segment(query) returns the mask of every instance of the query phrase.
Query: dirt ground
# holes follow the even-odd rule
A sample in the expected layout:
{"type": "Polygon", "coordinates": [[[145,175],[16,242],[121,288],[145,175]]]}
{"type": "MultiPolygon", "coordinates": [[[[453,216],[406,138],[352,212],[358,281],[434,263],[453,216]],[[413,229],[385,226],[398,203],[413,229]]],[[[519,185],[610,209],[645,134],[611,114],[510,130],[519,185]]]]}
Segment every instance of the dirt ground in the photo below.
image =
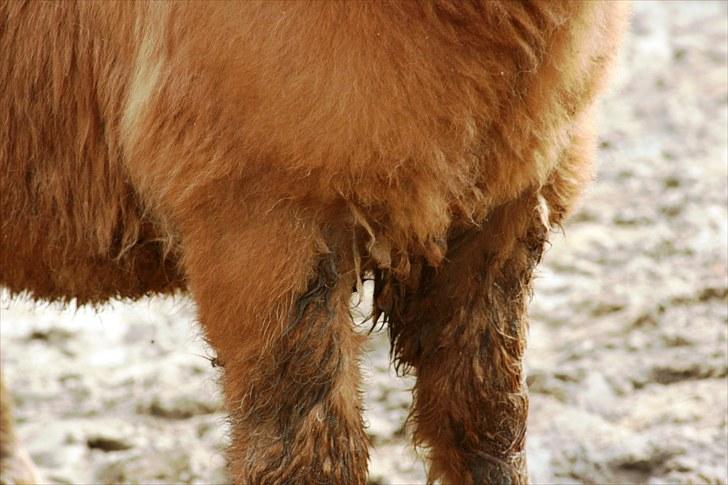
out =
{"type": "MultiPolygon", "coordinates": [[[[727,483],[728,447],[728,2],[637,2],[620,69],[603,109],[598,178],[562,234],[555,234],[536,283],[528,357],[531,408],[528,439],[530,472],[534,483],[727,483]]],[[[129,304],[115,303],[98,312],[85,308],[65,310],[8,298],[3,292],[0,307],[1,363],[17,403],[19,433],[48,483],[225,483],[223,451],[228,436],[215,375],[194,322],[194,306],[185,299],[155,299],[129,304]]],[[[372,442],[371,484],[424,484],[424,467],[408,443],[403,423],[410,400],[411,380],[396,378],[390,368],[386,334],[373,334],[365,362],[367,419],[372,442]]]]}

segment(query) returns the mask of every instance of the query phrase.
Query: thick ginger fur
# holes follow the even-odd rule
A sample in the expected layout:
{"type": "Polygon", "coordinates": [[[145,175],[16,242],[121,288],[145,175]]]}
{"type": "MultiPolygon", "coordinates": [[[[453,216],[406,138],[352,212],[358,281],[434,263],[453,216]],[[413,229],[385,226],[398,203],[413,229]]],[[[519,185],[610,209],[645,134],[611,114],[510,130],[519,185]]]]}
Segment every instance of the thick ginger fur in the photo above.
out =
{"type": "Polygon", "coordinates": [[[0,276],[0,285],[38,298],[96,304],[115,297],[136,298],[149,294],[189,291],[197,303],[204,333],[224,367],[223,383],[234,439],[229,455],[232,480],[240,484],[309,483],[365,483],[368,446],[360,414],[358,359],[362,343],[349,316],[348,299],[365,275],[374,274],[377,311],[390,323],[395,361],[418,374],[412,418],[415,441],[428,452],[431,479],[453,484],[526,483],[525,428],[528,403],[521,364],[527,328],[526,307],[530,279],[551,226],[562,223],[591,174],[593,106],[615,55],[627,15],[624,2],[440,0],[409,2],[117,2],[39,3],[21,0],[0,2],[0,276]]]}

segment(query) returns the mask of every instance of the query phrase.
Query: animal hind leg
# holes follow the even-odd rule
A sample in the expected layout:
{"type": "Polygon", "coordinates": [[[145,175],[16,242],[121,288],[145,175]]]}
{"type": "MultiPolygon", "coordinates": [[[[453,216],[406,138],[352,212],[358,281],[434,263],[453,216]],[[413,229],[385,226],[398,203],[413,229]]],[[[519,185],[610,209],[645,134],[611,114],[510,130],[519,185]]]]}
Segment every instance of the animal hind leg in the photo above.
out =
{"type": "Polygon", "coordinates": [[[528,399],[522,363],[527,331],[526,309],[532,270],[539,260],[547,233],[547,215],[542,212],[542,198],[536,193],[529,193],[495,210],[482,227],[462,227],[450,236],[445,263],[437,269],[423,266],[417,278],[407,281],[383,280],[383,285],[392,285],[379,292],[377,303],[388,316],[396,361],[400,365],[413,368],[417,376],[411,415],[416,443],[427,448],[430,462],[429,479],[451,484],[527,484],[525,445],[528,399]],[[381,300],[386,293],[390,301],[381,300]]]}
{"type": "Polygon", "coordinates": [[[364,484],[366,478],[367,442],[360,413],[358,356],[363,339],[355,332],[349,311],[353,272],[335,240],[323,242],[316,225],[295,216],[295,209],[269,211],[265,218],[235,214],[234,210],[198,220],[184,243],[184,260],[193,296],[198,304],[201,323],[222,367],[226,406],[230,415],[233,441],[229,456],[232,476],[236,483],[248,485],[303,484],[364,484]],[[222,227],[226,234],[215,236],[222,227]]]}

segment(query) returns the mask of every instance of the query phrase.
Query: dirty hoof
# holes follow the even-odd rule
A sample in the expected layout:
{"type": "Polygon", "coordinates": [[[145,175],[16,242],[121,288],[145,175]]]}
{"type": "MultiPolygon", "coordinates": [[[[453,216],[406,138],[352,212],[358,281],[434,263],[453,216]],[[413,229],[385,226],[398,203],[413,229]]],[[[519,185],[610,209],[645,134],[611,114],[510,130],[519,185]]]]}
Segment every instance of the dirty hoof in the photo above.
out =
{"type": "Polygon", "coordinates": [[[39,473],[26,450],[23,448],[17,448],[14,454],[8,457],[3,458],[2,462],[0,462],[0,485],[34,485],[41,482],[39,473]]]}

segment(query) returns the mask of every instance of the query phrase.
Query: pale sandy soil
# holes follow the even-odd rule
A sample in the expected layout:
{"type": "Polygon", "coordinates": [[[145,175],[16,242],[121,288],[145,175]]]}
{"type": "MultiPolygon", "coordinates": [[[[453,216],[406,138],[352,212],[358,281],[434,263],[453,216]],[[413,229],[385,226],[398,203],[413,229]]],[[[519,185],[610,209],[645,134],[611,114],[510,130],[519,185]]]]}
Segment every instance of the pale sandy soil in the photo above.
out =
{"type": "MultiPolygon", "coordinates": [[[[562,235],[555,235],[537,279],[532,315],[528,363],[532,405],[529,424],[529,462],[534,483],[727,483],[728,452],[728,52],[728,3],[638,1],[620,72],[604,105],[598,179],[562,235]]],[[[156,299],[130,304],[115,303],[97,313],[88,309],[66,310],[9,299],[3,293],[0,308],[1,365],[17,402],[19,432],[48,483],[224,483],[225,423],[213,370],[194,322],[194,308],[188,300],[156,299]]],[[[389,366],[386,334],[374,334],[365,360],[367,420],[373,444],[370,482],[380,484],[424,483],[424,468],[409,445],[402,424],[409,405],[412,381],[395,377],[389,366]]]]}

